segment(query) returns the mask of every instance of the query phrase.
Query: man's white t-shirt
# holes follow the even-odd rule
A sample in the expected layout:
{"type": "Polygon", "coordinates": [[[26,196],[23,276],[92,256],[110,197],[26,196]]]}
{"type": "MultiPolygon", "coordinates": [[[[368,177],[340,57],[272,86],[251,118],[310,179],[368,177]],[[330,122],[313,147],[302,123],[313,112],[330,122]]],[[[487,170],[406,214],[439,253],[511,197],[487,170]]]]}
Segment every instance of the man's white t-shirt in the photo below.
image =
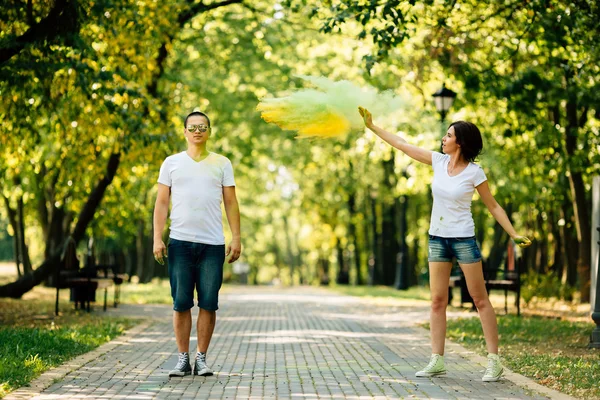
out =
{"type": "Polygon", "coordinates": [[[194,161],[185,151],[166,158],[160,169],[158,182],[171,188],[172,207],[171,212],[170,238],[186,241],[214,245],[221,245],[225,243],[223,230],[221,206],[223,195],[223,187],[235,186],[232,164],[226,157],[210,152],[206,158],[198,162],[194,161]]]}
{"type": "Polygon", "coordinates": [[[471,237],[475,235],[474,222],[472,217],[471,208],[472,197],[476,187],[488,179],[479,165],[470,162],[464,170],[455,176],[449,176],[447,170],[450,156],[437,152],[432,153],[432,165],[434,173],[432,184],[433,203],[429,233],[431,235],[447,238],[466,237],[471,237]]]}

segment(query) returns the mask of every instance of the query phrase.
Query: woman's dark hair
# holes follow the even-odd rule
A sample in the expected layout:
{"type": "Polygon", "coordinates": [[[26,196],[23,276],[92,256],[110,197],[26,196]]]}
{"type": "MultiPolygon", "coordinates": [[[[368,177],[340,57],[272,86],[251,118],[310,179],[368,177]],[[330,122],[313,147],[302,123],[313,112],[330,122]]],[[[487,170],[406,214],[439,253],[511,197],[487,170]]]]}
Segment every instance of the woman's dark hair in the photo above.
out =
{"type": "Polygon", "coordinates": [[[195,112],[191,112],[185,119],[184,123],[184,127],[187,127],[187,122],[190,117],[195,116],[200,116],[204,117],[207,121],[208,122],[208,126],[211,127],[210,119],[209,118],[205,113],[198,111],[193,111],[195,112]]]}
{"type": "Polygon", "coordinates": [[[464,121],[457,121],[452,123],[449,127],[454,127],[454,130],[456,138],[456,142],[461,148],[461,152],[464,158],[469,162],[473,162],[482,151],[483,147],[482,137],[480,131],[475,124],[464,121]]]}

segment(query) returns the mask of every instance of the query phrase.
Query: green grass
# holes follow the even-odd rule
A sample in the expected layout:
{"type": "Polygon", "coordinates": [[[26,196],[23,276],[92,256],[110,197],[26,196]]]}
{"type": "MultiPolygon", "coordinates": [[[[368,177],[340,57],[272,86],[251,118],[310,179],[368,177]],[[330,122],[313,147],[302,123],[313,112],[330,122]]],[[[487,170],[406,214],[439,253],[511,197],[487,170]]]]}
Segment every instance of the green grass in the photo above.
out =
{"type": "MultiPolygon", "coordinates": [[[[531,378],[541,384],[579,398],[600,398],[600,350],[587,348],[593,325],[592,321],[586,322],[574,322],[562,320],[536,317],[518,317],[511,315],[498,317],[500,337],[500,352],[507,367],[516,372],[531,378]]],[[[482,355],[486,355],[485,344],[479,319],[475,318],[448,320],[447,337],[482,355]]]]}
{"type": "Polygon", "coordinates": [[[111,319],[86,315],[82,315],[76,322],[71,314],[64,322],[58,325],[54,322],[36,323],[31,326],[9,326],[0,328],[0,352],[3,356],[0,360],[0,399],[9,392],[28,383],[45,371],[77,356],[90,351],[102,344],[118,336],[126,329],[133,325],[132,321],[125,319],[111,319]]]}
{"type": "Polygon", "coordinates": [[[354,296],[376,298],[388,298],[414,300],[424,300],[426,301],[430,299],[429,289],[427,287],[419,286],[412,287],[407,290],[399,290],[386,286],[348,286],[339,285],[329,288],[336,292],[347,295],[354,296]]]}
{"type": "MultiPolygon", "coordinates": [[[[28,383],[45,371],[91,350],[119,335],[124,331],[140,321],[121,318],[112,318],[103,313],[101,304],[95,302],[92,313],[74,309],[73,304],[69,302],[69,290],[60,290],[60,316],[54,316],[55,289],[38,286],[23,296],[22,300],[0,298],[0,366],[0,399],[9,392],[28,383]]],[[[109,299],[112,300],[112,292],[109,288],[109,299]]]]}
{"type": "Polygon", "coordinates": [[[124,283],[121,287],[121,302],[125,304],[172,304],[171,290],[169,281],[167,280],[154,279],[152,282],[144,284],[138,283],[124,283]]]}
{"type": "MultiPolygon", "coordinates": [[[[156,278],[148,283],[124,283],[121,287],[121,303],[126,304],[165,304],[172,305],[173,301],[171,295],[170,283],[168,279],[162,279],[156,278]]],[[[220,291],[221,294],[226,293],[232,285],[230,284],[223,284],[220,291]]],[[[113,299],[110,294],[109,296],[109,300],[113,299]]]]}

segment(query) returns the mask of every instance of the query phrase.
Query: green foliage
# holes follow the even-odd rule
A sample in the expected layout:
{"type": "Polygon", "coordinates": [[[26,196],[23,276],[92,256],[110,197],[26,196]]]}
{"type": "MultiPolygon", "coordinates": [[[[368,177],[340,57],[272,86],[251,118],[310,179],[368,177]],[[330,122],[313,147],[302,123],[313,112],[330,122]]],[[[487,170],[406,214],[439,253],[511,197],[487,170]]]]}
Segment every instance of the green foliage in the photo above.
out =
{"type": "MultiPolygon", "coordinates": [[[[544,385],[579,398],[596,398],[600,396],[600,390],[597,383],[600,372],[600,352],[585,348],[589,341],[589,335],[594,325],[590,322],[575,322],[535,317],[518,317],[510,315],[500,317],[498,321],[500,336],[500,353],[507,366],[513,371],[531,378],[544,385]]],[[[480,322],[476,317],[467,319],[452,319],[448,321],[448,338],[482,354],[487,354],[480,322]]]]}
{"type": "Polygon", "coordinates": [[[525,303],[528,304],[535,298],[540,299],[549,299],[553,298],[571,301],[576,290],[567,283],[562,283],[560,278],[553,273],[542,274],[532,271],[530,271],[522,277],[521,296],[525,303]]]}
{"type": "MultiPolygon", "coordinates": [[[[354,133],[338,140],[298,141],[289,133],[264,123],[254,108],[262,97],[287,93],[303,84],[295,75],[320,75],[393,90],[411,97],[414,108],[385,120],[376,115],[376,121],[390,131],[401,131],[412,144],[438,150],[441,128],[430,96],[445,80],[459,93],[452,118],[473,120],[483,129],[485,149],[480,161],[490,180],[490,187],[501,205],[513,204],[513,221],[519,233],[535,232],[534,246],[545,241],[553,249],[550,231],[561,225],[565,232],[552,232],[552,236],[574,234],[577,222],[570,203],[569,173],[581,172],[583,188],[600,168],[598,124],[593,116],[597,100],[598,50],[589,44],[598,7],[586,1],[576,3],[585,13],[560,2],[438,2],[424,1],[358,2],[285,1],[279,4],[261,0],[210,9],[183,0],[174,2],[128,1],[78,2],[77,18],[68,28],[71,40],[59,35],[47,42],[34,41],[0,67],[1,162],[0,177],[6,202],[13,210],[23,200],[28,243],[42,258],[45,246],[52,248],[73,229],[90,194],[105,172],[107,159],[114,152],[121,153],[121,163],[87,233],[95,237],[99,252],[122,251],[132,274],[158,275],[149,252],[157,172],[164,157],[185,149],[181,119],[194,108],[208,112],[215,125],[210,149],[228,156],[234,164],[241,208],[244,251],[242,260],[251,264],[250,282],[316,283],[335,280],[341,254],[350,268],[351,283],[366,282],[369,257],[381,258],[382,222],[401,198],[408,204],[406,237],[416,275],[427,269],[425,241],[431,204],[430,189],[431,169],[394,152],[370,133],[354,133]],[[579,101],[577,109],[583,125],[573,152],[567,152],[564,103],[574,97],[579,101]]],[[[3,10],[2,31],[12,38],[25,32],[30,24],[23,1],[3,10]]],[[[486,256],[490,251],[494,223],[480,201],[472,205],[486,256]]],[[[39,20],[49,12],[52,2],[34,3],[34,15],[39,20]]],[[[554,250],[550,250],[540,270],[553,263],[554,250]]]]}
{"type": "MultiPolygon", "coordinates": [[[[471,120],[481,128],[484,136],[484,152],[480,162],[488,176],[492,190],[501,205],[512,204],[513,219],[518,231],[525,230],[535,238],[533,248],[528,252],[530,264],[536,263],[536,270],[545,271],[552,265],[560,275],[575,269],[575,248],[583,253],[582,264],[589,267],[589,218],[586,210],[590,209],[589,186],[593,175],[600,173],[600,126],[598,122],[599,64],[600,56],[594,35],[600,19],[600,8],[595,1],[564,2],[558,1],[503,2],[463,0],[454,2],[396,1],[398,16],[378,2],[291,0],[292,5],[304,4],[312,7],[311,15],[320,22],[323,30],[371,39],[374,44],[366,58],[368,71],[374,81],[386,82],[396,80],[423,93],[433,93],[444,81],[459,93],[454,109],[459,111],[450,118],[471,120]],[[559,247],[566,243],[568,258],[559,259],[559,247]],[[550,250],[540,252],[546,258],[534,260],[537,247],[550,250]],[[582,212],[577,215],[572,211],[575,203],[582,212]],[[575,230],[583,233],[580,239],[575,238],[575,230]]],[[[585,267],[577,278],[583,298],[587,297],[589,273],[585,267]]],[[[474,204],[475,218],[482,211],[474,204]]],[[[484,233],[484,249],[490,245],[484,233]]],[[[490,224],[478,226],[478,230],[490,224]]]]}
{"type": "Polygon", "coordinates": [[[1,327],[0,332],[0,352],[3,356],[0,360],[0,398],[10,391],[24,385],[45,371],[79,355],[89,351],[121,334],[127,327],[131,326],[131,322],[124,319],[115,319],[113,320],[99,320],[89,324],[75,323],[67,324],[63,326],[25,327],[1,327]]]}

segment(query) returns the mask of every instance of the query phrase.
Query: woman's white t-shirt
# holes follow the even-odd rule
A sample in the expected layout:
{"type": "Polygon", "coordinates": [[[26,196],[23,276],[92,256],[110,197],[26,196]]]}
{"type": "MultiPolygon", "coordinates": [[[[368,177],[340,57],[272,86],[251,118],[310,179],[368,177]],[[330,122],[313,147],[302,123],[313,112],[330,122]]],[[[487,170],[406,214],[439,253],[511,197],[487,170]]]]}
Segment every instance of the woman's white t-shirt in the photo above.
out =
{"type": "Polygon", "coordinates": [[[455,176],[449,176],[447,171],[450,156],[437,152],[432,153],[432,165],[434,173],[432,184],[433,203],[429,233],[431,235],[448,238],[465,237],[471,237],[475,235],[474,223],[471,211],[471,203],[475,188],[488,179],[479,165],[470,162],[464,170],[455,176]]]}
{"type": "Polygon", "coordinates": [[[194,161],[185,151],[166,158],[160,169],[158,182],[171,188],[172,207],[171,212],[170,238],[192,242],[215,245],[221,245],[225,243],[223,230],[221,204],[223,196],[223,187],[235,186],[232,164],[226,157],[210,152],[206,158],[198,162],[194,161]]]}

